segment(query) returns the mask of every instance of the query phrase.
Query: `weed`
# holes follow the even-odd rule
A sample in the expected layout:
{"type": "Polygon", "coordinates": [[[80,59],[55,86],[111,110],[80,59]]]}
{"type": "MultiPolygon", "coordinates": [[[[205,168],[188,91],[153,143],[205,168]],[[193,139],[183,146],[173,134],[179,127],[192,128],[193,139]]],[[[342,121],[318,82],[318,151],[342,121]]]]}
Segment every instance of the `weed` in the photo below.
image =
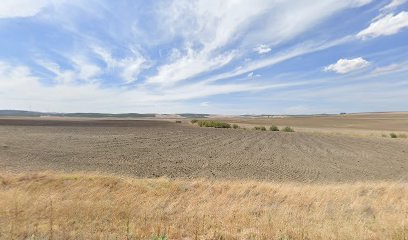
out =
{"type": "Polygon", "coordinates": [[[254,130],[266,131],[266,127],[262,126],[258,126],[254,127],[254,130]]]}
{"type": "Polygon", "coordinates": [[[192,122],[190,123],[194,124],[198,122],[200,120],[194,119],[190,121],[192,122]]]}
{"type": "Polygon", "coordinates": [[[390,137],[393,138],[397,138],[398,137],[397,134],[393,133],[390,133],[390,137]]]}
{"type": "Polygon", "coordinates": [[[182,121],[178,120],[176,120],[176,123],[182,123],[182,121]]]}
{"type": "Polygon", "coordinates": [[[167,240],[168,239],[166,235],[160,235],[158,236],[154,236],[150,239],[155,240],[167,240]]]}
{"type": "Polygon", "coordinates": [[[238,129],[240,127],[236,124],[233,124],[232,127],[234,129],[238,129]]]}
{"type": "Polygon", "coordinates": [[[279,128],[277,126],[273,125],[274,126],[271,126],[269,130],[272,131],[279,131],[279,128]]]}

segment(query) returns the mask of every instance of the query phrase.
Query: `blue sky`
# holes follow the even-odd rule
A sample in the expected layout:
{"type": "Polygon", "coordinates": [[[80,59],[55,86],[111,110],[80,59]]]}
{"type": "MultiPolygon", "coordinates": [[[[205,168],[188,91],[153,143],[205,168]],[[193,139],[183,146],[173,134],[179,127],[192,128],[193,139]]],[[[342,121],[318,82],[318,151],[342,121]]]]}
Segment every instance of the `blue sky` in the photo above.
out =
{"type": "Polygon", "coordinates": [[[143,1],[133,0],[1,0],[0,5],[0,109],[18,109],[59,112],[131,112],[180,113],[185,112],[227,114],[300,114],[408,110],[408,0],[373,1],[369,0],[323,0],[317,1],[295,0],[236,0],[232,1],[190,0],[143,1]]]}

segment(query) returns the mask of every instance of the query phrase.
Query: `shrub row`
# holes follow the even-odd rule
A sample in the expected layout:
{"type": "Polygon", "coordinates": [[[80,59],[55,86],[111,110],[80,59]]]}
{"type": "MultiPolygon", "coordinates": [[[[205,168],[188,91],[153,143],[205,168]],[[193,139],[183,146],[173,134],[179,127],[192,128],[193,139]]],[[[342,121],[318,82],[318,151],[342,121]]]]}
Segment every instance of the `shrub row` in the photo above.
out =
{"type": "Polygon", "coordinates": [[[228,123],[218,121],[208,120],[194,120],[196,119],[190,121],[194,124],[195,123],[196,123],[201,127],[206,127],[223,128],[231,128],[231,125],[228,123]]]}
{"type": "MultiPolygon", "coordinates": [[[[193,124],[197,123],[200,127],[205,127],[224,128],[231,128],[236,129],[240,128],[239,125],[235,124],[230,125],[229,123],[219,121],[209,120],[200,120],[195,119],[191,120],[192,125],[193,124]]],[[[280,130],[278,127],[273,125],[268,129],[271,131],[276,131],[291,132],[295,132],[294,129],[288,126],[280,130]]],[[[267,130],[265,126],[256,126],[255,125],[254,130],[265,131],[267,130]]]]}
{"type": "MultiPolygon", "coordinates": [[[[288,126],[284,128],[280,131],[286,132],[295,132],[294,129],[288,126]]],[[[258,126],[254,127],[254,130],[266,131],[266,128],[263,126],[258,126]]],[[[281,130],[276,126],[272,126],[268,129],[271,131],[279,131],[281,130]]]]}
{"type": "Polygon", "coordinates": [[[266,128],[263,126],[256,126],[255,125],[254,130],[266,131],[266,128]]]}
{"type": "Polygon", "coordinates": [[[405,134],[400,134],[398,135],[394,133],[390,133],[390,137],[393,138],[407,138],[408,136],[405,134]]]}

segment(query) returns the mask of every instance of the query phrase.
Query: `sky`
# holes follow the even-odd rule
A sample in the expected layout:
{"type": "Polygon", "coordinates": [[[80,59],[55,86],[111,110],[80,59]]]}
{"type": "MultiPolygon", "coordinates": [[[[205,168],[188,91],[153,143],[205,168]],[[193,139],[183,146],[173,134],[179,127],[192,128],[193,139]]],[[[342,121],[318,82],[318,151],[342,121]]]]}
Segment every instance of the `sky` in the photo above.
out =
{"type": "Polygon", "coordinates": [[[299,0],[163,0],[0,0],[0,108],[51,112],[160,113],[265,114],[306,114],[352,112],[408,111],[408,0],[321,0],[317,1],[299,0]]]}

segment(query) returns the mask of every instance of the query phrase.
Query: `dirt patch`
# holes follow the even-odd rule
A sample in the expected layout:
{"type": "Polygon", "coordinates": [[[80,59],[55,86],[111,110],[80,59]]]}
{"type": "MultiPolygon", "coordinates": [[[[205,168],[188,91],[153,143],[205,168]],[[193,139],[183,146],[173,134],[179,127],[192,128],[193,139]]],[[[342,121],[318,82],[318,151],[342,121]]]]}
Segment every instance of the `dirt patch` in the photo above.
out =
{"type": "Polygon", "coordinates": [[[399,180],[408,178],[408,141],[404,140],[351,137],[312,133],[303,133],[265,132],[245,130],[200,128],[172,122],[141,120],[102,120],[72,121],[28,120],[21,119],[9,121],[0,120],[0,146],[8,146],[7,149],[0,148],[0,167],[5,170],[29,170],[96,171],[140,177],[149,177],[194,178],[201,177],[223,179],[251,179],[277,181],[318,182],[380,180],[399,180]]]}

